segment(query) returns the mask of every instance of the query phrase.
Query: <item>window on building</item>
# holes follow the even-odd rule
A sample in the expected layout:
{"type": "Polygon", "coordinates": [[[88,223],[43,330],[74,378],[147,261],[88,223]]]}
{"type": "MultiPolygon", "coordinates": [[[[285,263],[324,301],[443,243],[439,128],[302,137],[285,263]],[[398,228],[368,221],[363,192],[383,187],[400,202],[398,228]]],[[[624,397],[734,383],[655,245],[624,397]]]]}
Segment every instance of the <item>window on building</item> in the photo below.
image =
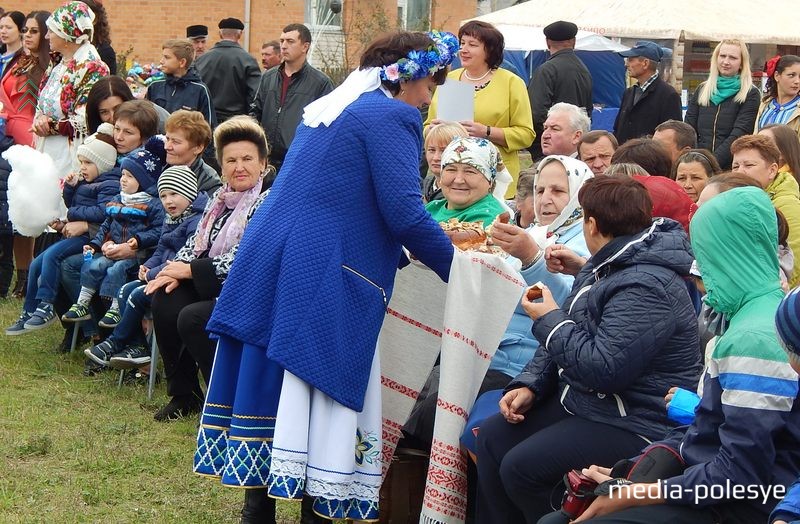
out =
{"type": "Polygon", "coordinates": [[[331,0],[306,0],[305,5],[305,17],[306,25],[312,28],[319,29],[341,29],[342,25],[342,19],[341,8],[338,13],[334,13],[330,8],[331,0]]]}
{"type": "Polygon", "coordinates": [[[411,31],[425,31],[430,29],[431,0],[397,0],[398,23],[404,28],[411,31]]]}

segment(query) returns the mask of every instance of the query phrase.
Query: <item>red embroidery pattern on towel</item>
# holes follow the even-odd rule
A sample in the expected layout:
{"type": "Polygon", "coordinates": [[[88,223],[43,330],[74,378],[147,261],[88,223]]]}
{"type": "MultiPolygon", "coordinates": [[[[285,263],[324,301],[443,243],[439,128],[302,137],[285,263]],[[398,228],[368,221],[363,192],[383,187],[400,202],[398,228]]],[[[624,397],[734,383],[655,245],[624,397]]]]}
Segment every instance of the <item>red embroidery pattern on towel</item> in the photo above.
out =
{"type": "Polygon", "coordinates": [[[465,516],[467,483],[466,476],[466,462],[464,456],[459,448],[434,439],[431,450],[430,463],[426,485],[426,494],[425,503],[426,507],[440,514],[464,520],[465,516]]]}
{"type": "Polygon", "coordinates": [[[437,407],[440,407],[462,418],[463,418],[465,422],[468,418],[468,412],[462,407],[452,403],[442,400],[440,396],[437,400],[437,407]]]}
{"type": "Polygon", "coordinates": [[[463,342],[475,350],[479,356],[485,360],[491,360],[491,356],[485,351],[479,348],[476,342],[458,331],[446,327],[444,330],[444,334],[452,337],[463,342]]]}
{"type": "Polygon", "coordinates": [[[521,287],[527,287],[527,285],[516,278],[512,275],[495,266],[488,263],[481,258],[477,257],[472,257],[471,262],[480,264],[484,266],[491,271],[495,273],[503,278],[520,286],[521,287]]]}
{"type": "Polygon", "coordinates": [[[387,313],[397,318],[402,321],[421,329],[437,337],[441,337],[441,332],[435,329],[409,317],[391,308],[387,308],[387,313]]]}

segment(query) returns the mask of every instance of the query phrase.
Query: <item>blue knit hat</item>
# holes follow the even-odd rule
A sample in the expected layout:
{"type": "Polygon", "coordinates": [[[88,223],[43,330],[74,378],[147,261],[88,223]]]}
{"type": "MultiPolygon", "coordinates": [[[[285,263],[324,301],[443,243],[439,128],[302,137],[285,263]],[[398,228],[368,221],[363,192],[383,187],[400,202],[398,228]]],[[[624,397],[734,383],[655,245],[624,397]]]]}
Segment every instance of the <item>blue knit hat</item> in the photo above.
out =
{"type": "Polygon", "coordinates": [[[139,191],[146,191],[156,185],[158,178],[164,167],[165,161],[165,156],[163,142],[158,136],[150,138],[142,148],[132,151],[122,160],[120,168],[129,171],[139,184],[139,191]]]}
{"type": "Polygon", "coordinates": [[[776,312],[775,319],[776,329],[780,343],[786,351],[790,360],[796,364],[800,365],[800,286],[785,296],[779,305],[776,312]]]}

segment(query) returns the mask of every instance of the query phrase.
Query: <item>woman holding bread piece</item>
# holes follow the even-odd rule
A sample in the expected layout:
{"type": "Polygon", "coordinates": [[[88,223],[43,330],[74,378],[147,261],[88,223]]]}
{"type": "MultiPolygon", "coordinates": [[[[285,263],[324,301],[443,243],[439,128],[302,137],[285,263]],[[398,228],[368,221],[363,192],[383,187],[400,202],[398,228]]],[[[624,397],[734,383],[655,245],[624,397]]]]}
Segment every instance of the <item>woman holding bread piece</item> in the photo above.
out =
{"type": "Polygon", "coordinates": [[[570,469],[585,466],[587,456],[601,457],[606,461],[591,460],[587,463],[613,464],[620,459],[635,455],[650,440],[661,439],[673,426],[663,408],[663,397],[675,381],[695,388],[701,367],[695,312],[682,277],[688,275],[693,258],[688,238],[679,223],[664,218],[652,220],[652,203],[645,187],[632,180],[599,176],[586,181],[577,196],[583,212],[582,227],[591,257],[576,277],[571,292],[560,309],[547,286],[541,302],[530,302],[523,296],[522,306],[534,322],[533,334],[546,351],[538,351],[523,371],[507,386],[500,402],[500,413],[484,421],[477,436],[477,463],[479,480],[478,521],[497,523],[534,522],[551,511],[550,498],[553,488],[570,469]]]}

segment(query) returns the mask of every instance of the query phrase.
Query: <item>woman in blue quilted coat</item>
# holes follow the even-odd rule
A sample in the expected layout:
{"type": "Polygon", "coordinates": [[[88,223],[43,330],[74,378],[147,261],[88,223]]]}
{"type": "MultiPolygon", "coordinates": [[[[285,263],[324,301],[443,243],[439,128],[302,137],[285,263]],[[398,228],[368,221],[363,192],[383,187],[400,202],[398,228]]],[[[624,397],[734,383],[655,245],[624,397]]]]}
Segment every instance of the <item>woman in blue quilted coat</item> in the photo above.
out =
{"type": "Polygon", "coordinates": [[[522,306],[534,321],[533,334],[542,346],[529,364],[507,387],[499,406],[501,413],[486,420],[478,430],[477,463],[479,477],[478,522],[497,523],[534,522],[551,511],[551,496],[565,473],[590,457],[589,463],[611,464],[637,453],[650,442],[661,438],[675,425],[667,419],[662,400],[673,382],[695,386],[701,370],[696,316],[683,279],[693,260],[688,237],[679,223],[663,218],[652,220],[652,204],[646,189],[636,181],[603,176],[588,180],[578,194],[584,213],[584,236],[591,256],[576,276],[572,290],[560,310],[546,287],[542,302],[532,302],[523,297],[522,306]]]}
{"type": "Polygon", "coordinates": [[[380,446],[374,445],[373,435],[356,428],[357,419],[368,407],[367,386],[380,376],[372,373],[377,339],[392,291],[402,245],[446,281],[453,256],[453,245],[422,205],[418,167],[423,142],[418,107],[429,102],[434,85],[442,83],[458,45],[454,34],[395,32],[378,39],[363,53],[360,66],[339,88],[309,106],[274,185],[243,236],[237,255],[207,328],[220,339],[200,427],[195,462],[196,473],[222,478],[222,484],[247,488],[242,522],[267,522],[274,511],[274,497],[298,499],[305,493],[314,497],[313,511],[328,518],[377,520],[377,498],[380,481],[380,446]],[[300,387],[297,396],[312,398],[310,407],[295,410],[287,429],[310,427],[278,461],[272,438],[282,430],[278,402],[294,396],[280,393],[287,381],[300,387]],[[320,468],[313,455],[318,450],[323,461],[342,451],[341,468],[320,468]],[[328,445],[324,451],[307,444],[316,433],[328,445]],[[377,487],[374,473],[364,473],[362,468],[377,466],[377,487]],[[351,432],[339,439],[332,434],[349,427],[351,432]]]}

